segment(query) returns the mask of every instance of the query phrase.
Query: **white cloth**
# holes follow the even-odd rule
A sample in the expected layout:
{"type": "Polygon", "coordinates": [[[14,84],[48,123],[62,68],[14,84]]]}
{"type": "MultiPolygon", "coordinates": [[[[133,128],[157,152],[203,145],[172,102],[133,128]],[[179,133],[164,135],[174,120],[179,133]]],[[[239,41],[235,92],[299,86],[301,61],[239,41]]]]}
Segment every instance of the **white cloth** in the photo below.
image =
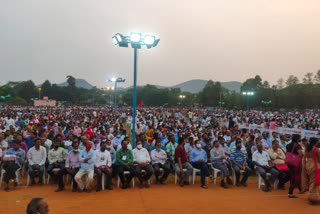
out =
{"type": "Polygon", "coordinates": [[[262,152],[261,154],[258,150],[254,152],[252,156],[252,160],[255,162],[256,162],[260,165],[265,166],[269,166],[269,165],[268,161],[271,160],[269,155],[266,151],[262,151],[262,152]]]}
{"type": "Polygon", "coordinates": [[[160,151],[158,151],[155,149],[151,151],[152,164],[154,164],[159,163],[163,165],[163,163],[164,165],[167,159],[167,154],[164,150],[160,149],[160,151]]]}
{"type": "Polygon", "coordinates": [[[33,164],[43,165],[45,164],[46,158],[47,156],[45,147],[41,146],[40,145],[40,149],[38,150],[35,149],[35,145],[34,147],[30,148],[27,154],[27,158],[28,158],[29,165],[35,165],[33,164]]]}
{"type": "Polygon", "coordinates": [[[148,162],[150,163],[151,161],[149,153],[145,148],[141,148],[140,150],[136,148],[133,151],[133,159],[134,163],[136,161],[141,163],[144,162],[148,162]]]}
{"type": "Polygon", "coordinates": [[[101,150],[96,150],[94,156],[94,163],[97,168],[101,167],[99,166],[104,166],[111,167],[112,163],[111,159],[111,155],[109,151],[105,150],[104,152],[101,152],[101,150]]]}

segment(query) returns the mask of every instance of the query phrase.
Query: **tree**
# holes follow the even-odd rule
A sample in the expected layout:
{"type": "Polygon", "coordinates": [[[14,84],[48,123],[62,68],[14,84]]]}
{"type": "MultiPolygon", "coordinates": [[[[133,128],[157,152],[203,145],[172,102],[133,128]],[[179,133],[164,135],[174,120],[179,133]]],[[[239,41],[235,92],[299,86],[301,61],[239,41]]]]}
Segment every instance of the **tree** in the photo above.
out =
{"type": "Polygon", "coordinates": [[[303,83],[306,84],[313,84],[313,79],[312,81],[313,74],[311,73],[306,73],[303,79],[303,83]]]}
{"type": "Polygon", "coordinates": [[[67,78],[67,82],[69,87],[74,88],[76,87],[76,79],[72,76],[68,75],[67,78]]]}
{"type": "Polygon", "coordinates": [[[258,75],[256,75],[255,78],[248,79],[243,83],[241,87],[241,91],[255,91],[259,89],[260,88],[262,88],[262,80],[260,76],[258,75]]]}
{"type": "Polygon", "coordinates": [[[285,79],[281,78],[277,81],[277,87],[278,89],[282,89],[284,86],[284,80],[285,79]]]}
{"type": "Polygon", "coordinates": [[[262,88],[266,89],[270,88],[270,85],[268,81],[264,81],[262,85],[262,88]]]}
{"type": "Polygon", "coordinates": [[[316,83],[320,83],[320,70],[318,70],[314,77],[315,84],[316,83]]]}
{"type": "Polygon", "coordinates": [[[286,81],[286,86],[289,87],[296,85],[299,83],[299,80],[296,76],[290,75],[286,81]]]}

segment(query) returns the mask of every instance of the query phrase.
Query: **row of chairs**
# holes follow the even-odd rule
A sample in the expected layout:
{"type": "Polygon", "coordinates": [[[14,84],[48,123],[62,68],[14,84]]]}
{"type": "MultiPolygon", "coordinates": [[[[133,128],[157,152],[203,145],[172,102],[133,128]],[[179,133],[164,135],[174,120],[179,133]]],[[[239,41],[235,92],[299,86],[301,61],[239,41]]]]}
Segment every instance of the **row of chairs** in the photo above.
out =
{"type": "MultiPolygon", "coordinates": [[[[213,173],[213,179],[215,185],[216,183],[217,178],[218,174],[221,172],[220,170],[215,168],[209,163],[208,165],[211,166],[213,173]]],[[[198,172],[199,173],[200,173],[200,169],[193,168],[192,181],[193,184],[195,184],[195,178],[198,172]]],[[[258,187],[259,189],[265,184],[262,182],[262,178],[261,175],[257,172],[258,182],[258,187]]],[[[48,181],[45,183],[49,184],[50,183],[50,179],[51,177],[49,173],[47,176],[47,181],[45,177],[46,173],[46,170],[44,170],[43,177],[43,182],[48,181]]],[[[21,179],[21,168],[19,168],[16,172],[17,182],[19,183],[21,179]]],[[[235,186],[236,182],[236,176],[235,172],[233,168],[230,169],[232,169],[232,173],[233,183],[235,186]]],[[[7,172],[3,169],[1,169],[1,176],[0,187],[1,187],[3,180],[4,174],[7,172]]],[[[105,176],[103,173],[102,182],[102,187],[104,191],[104,186],[105,176]]],[[[27,175],[27,186],[28,186],[30,182],[30,177],[28,173],[27,175]]],[[[277,179],[273,187],[276,189],[278,185],[279,181],[277,179]]],[[[120,179],[118,175],[117,182],[117,186],[119,189],[120,183],[120,179]]],[[[178,176],[176,172],[174,181],[175,185],[177,182],[178,176]]],[[[68,173],[65,179],[66,183],[68,183],[69,178],[69,174],[68,173]]],[[[154,176],[154,174],[148,182],[149,184],[153,182],[154,176]]],[[[54,171],[52,172],[56,173],[60,170],[59,168],[56,168],[52,170],[54,171]]],[[[134,179],[133,177],[132,182],[133,188],[135,185],[135,177],[134,179]]],[[[125,176],[131,173],[128,171],[124,171],[125,176]]],[[[243,174],[245,170],[240,170],[240,173],[243,174]]],[[[206,180],[208,185],[209,179],[207,176],[206,180]]],[[[160,168],[160,171],[163,172],[163,168],[160,168]]],[[[144,169],[143,171],[142,169],[142,173],[145,173],[144,169]]],[[[268,174],[267,172],[267,176],[270,176],[269,172],[268,174]]],[[[182,170],[186,171],[186,168],[182,170]]],[[[189,181],[190,183],[190,179],[189,177],[189,181]]],[[[71,180],[71,184],[72,186],[72,182],[71,180]]]]}

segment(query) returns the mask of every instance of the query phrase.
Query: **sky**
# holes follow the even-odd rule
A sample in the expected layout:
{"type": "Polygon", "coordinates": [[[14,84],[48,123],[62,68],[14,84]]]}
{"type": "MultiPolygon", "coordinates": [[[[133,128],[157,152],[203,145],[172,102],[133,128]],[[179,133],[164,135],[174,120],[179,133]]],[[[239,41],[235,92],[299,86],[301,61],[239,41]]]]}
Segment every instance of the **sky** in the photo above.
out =
{"type": "Polygon", "coordinates": [[[0,85],[10,81],[33,80],[36,84],[43,83],[47,78],[53,83],[65,82],[67,75],[85,79],[93,85],[100,87],[111,85],[106,80],[115,77],[123,77],[127,82],[121,85],[125,87],[133,85],[133,48],[120,48],[112,44],[112,36],[118,32],[127,35],[131,32],[152,33],[161,39],[157,48],[148,49],[144,48],[138,51],[138,85],[150,84],[170,86],[194,79],[200,79],[224,82],[229,81],[244,81],[257,75],[275,85],[280,77],[285,79],[290,75],[295,75],[302,79],[305,73],[320,70],[320,0],[160,0],[56,0],[52,1],[34,0],[0,0],[0,85]]]}

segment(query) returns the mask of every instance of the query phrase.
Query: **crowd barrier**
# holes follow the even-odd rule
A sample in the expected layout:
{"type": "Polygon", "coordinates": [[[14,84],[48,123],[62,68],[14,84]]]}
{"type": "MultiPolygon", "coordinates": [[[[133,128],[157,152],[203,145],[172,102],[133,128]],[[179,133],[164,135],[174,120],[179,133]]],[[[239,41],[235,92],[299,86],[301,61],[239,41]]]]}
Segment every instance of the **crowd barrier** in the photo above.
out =
{"type": "Polygon", "coordinates": [[[278,127],[275,129],[266,129],[261,125],[250,124],[249,126],[241,125],[240,123],[239,128],[240,129],[248,129],[249,131],[253,129],[255,130],[256,129],[260,131],[261,132],[269,132],[271,136],[272,132],[276,132],[279,134],[283,134],[287,135],[297,134],[301,135],[302,138],[306,138],[308,139],[312,137],[320,138],[319,131],[303,130],[304,129],[288,128],[278,127]]]}

